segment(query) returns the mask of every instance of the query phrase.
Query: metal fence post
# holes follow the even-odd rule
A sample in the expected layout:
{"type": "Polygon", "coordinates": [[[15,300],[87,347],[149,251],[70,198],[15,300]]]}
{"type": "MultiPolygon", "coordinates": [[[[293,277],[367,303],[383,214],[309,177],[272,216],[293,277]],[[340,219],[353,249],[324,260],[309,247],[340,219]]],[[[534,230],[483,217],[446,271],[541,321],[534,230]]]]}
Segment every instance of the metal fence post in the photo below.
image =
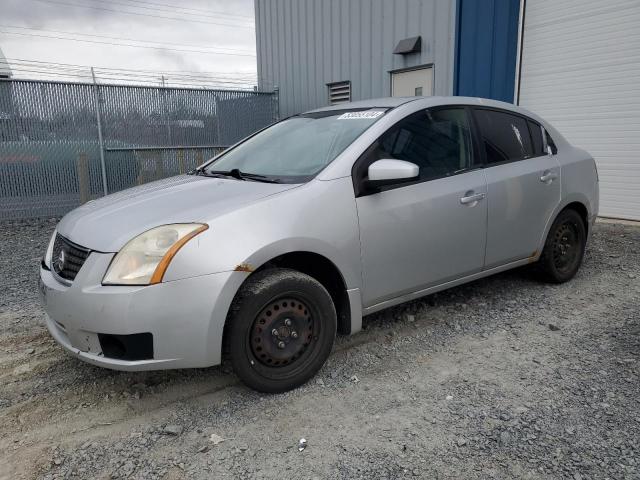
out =
{"type": "Polygon", "coordinates": [[[214,95],[215,100],[214,105],[215,103],[215,108],[216,130],[216,134],[215,143],[219,145],[220,144],[222,143],[221,139],[220,120],[220,96],[218,95],[214,95]]]}
{"type": "Polygon", "coordinates": [[[167,98],[167,92],[165,84],[165,77],[166,76],[162,75],[161,80],[162,86],[161,84],[162,90],[162,106],[165,122],[167,127],[168,135],[168,146],[173,144],[172,138],[172,134],[168,111],[167,98]]]}
{"type": "Polygon", "coordinates": [[[80,204],[84,204],[90,200],[89,166],[88,156],[85,152],[81,152],[78,157],[77,162],[77,166],[78,186],[80,197],[80,204]]]}
{"type": "Polygon", "coordinates": [[[106,168],[104,154],[104,149],[101,118],[100,97],[97,83],[93,67],[91,67],[91,71],[93,82],[94,98],[96,113],[99,147],[102,179],[104,196],[108,195],[106,168]]]}
{"type": "Polygon", "coordinates": [[[278,121],[280,116],[279,91],[279,87],[276,85],[273,90],[274,94],[275,104],[275,120],[278,121]]]}

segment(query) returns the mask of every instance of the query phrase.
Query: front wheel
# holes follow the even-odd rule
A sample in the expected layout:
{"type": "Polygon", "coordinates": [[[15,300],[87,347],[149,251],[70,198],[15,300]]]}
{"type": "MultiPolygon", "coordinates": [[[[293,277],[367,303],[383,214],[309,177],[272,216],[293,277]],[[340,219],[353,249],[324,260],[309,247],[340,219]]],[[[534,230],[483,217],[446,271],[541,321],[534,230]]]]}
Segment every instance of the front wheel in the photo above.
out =
{"type": "Polygon", "coordinates": [[[548,234],[538,267],[544,279],[553,283],[563,283],[574,277],[582,262],[586,245],[586,231],[584,223],[579,214],[574,210],[569,209],[561,212],[555,220],[548,234]]]}
{"type": "Polygon", "coordinates": [[[262,392],[275,393],[287,391],[304,383],[317,373],[330,354],[335,339],[337,322],[335,307],[327,290],[314,278],[294,270],[275,268],[254,273],[244,284],[234,300],[229,316],[228,343],[229,354],[234,371],[247,386],[262,392]]]}

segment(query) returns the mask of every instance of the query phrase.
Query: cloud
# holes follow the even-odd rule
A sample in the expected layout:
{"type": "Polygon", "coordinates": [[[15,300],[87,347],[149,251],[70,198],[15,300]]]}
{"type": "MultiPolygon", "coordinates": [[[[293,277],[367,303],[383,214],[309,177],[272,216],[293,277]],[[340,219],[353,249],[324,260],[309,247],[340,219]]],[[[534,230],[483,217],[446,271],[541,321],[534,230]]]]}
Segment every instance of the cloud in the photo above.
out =
{"type": "MultiPolygon", "coordinates": [[[[86,0],[1,0],[0,5],[0,30],[14,32],[14,34],[0,33],[0,46],[8,59],[21,59],[111,68],[150,70],[162,72],[214,72],[225,78],[247,79],[256,77],[256,56],[222,55],[211,53],[211,49],[232,53],[255,54],[255,32],[253,28],[253,0],[236,0],[232,2],[220,0],[86,0]],[[75,37],[97,42],[141,44],[128,39],[159,43],[143,44],[161,47],[157,49],[83,42],[23,35],[30,34],[52,37],[69,37],[69,35],[51,31],[81,33],[94,36],[79,36],[75,37]],[[209,49],[209,54],[176,50],[199,50],[209,49]],[[25,27],[41,31],[10,28],[6,26],[25,27]],[[169,17],[183,19],[177,20],[156,17],[169,17]],[[107,40],[99,36],[115,37],[107,40]]],[[[22,77],[30,76],[27,67],[15,66],[16,73],[23,69],[22,77]]]]}

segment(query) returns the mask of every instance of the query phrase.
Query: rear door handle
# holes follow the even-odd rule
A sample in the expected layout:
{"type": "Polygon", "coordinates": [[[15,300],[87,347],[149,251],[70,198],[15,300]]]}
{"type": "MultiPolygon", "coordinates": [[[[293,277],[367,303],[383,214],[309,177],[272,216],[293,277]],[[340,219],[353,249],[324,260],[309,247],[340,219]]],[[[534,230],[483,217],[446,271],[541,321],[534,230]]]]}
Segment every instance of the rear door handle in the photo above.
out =
{"type": "Polygon", "coordinates": [[[554,172],[547,170],[546,171],[545,170],[540,178],[540,181],[544,183],[550,183],[557,178],[558,175],[554,172]]]}
{"type": "Polygon", "coordinates": [[[463,205],[469,205],[473,206],[474,205],[481,200],[482,200],[486,197],[486,193],[479,193],[475,194],[473,191],[469,191],[464,194],[466,195],[461,198],[460,199],[460,203],[463,205]]]}

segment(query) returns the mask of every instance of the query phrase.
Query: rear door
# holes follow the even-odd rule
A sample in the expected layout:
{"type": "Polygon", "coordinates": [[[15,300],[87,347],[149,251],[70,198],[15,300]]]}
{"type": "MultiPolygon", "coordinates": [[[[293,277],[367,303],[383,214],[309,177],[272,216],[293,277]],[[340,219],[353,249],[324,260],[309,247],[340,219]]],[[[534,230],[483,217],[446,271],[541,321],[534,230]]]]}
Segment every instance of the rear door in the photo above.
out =
{"type": "Polygon", "coordinates": [[[537,249],[546,225],[560,200],[560,167],[556,156],[544,152],[543,131],[539,124],[525,117],[505,111],[481,108],[474,108],[474,115],[480,134],[486,169],[488,218],[485,269],[534,256],[538,253],[537,249]]]}

